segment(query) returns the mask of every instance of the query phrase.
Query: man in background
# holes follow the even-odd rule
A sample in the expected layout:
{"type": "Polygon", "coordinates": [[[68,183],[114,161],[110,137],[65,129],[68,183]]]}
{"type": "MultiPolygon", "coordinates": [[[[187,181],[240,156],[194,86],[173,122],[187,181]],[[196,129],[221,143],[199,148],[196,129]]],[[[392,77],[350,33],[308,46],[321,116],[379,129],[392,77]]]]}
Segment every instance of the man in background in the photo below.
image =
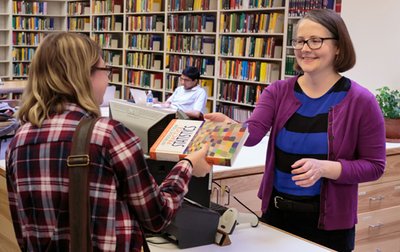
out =
{"type": "Polygon", "coordinates": [[[182,110],[188,116],[193,119],[201,119],[205,112],[205,108],[207,99],[207,94],[205,90],[199,85],[199,81],[200,75],[199,70],[195,67],[190,66],[183,70],[181,75],[179,79],[180,86],[176,88],[173,94],[169,97],[165,103],[165,105],[182,110]]]}

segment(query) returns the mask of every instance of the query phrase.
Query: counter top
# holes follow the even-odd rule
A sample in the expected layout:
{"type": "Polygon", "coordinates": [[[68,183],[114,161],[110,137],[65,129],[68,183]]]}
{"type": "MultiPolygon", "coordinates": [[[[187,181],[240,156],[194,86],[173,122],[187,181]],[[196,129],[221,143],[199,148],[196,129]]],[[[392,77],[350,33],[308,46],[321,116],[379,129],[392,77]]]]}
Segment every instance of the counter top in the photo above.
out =
{"type": "Polygon", "coordinates": [[[230,245],[221,247],[215,244],[195,247],[181,250],[174,244],[168,243],[156,245],[149,242],[149,246],[152,252],[165,252],[174,251],[197,252],[201,252],[205,251],[210,252],[224,251],[231,252],[256,251],[300,251],[315,252],[332,251],[320,245],[311,242],[278,229],[268,225],[261,223],[256,228],[252,228],[249,224],[241,224],[235,227],[234,233],[229,236],[232,243],[230,245]]]}

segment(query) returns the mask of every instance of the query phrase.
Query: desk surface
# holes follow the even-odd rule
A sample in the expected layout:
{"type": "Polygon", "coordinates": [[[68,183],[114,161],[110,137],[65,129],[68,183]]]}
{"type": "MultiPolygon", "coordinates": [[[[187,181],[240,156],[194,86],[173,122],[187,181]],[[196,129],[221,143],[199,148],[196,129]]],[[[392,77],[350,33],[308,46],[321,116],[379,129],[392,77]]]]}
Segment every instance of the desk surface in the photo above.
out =
{"type": "Polygon", "coordinates": [[[214,244],[190,248],[189,249],[179,250],[176,245],[171,243],[156,245],[149,243],[152,252],[184,251],[191,252],[205,252],[203,251],[211,252],[222,251],[237,252],[250,251],[248,252],[257,251],[303,251],[312,252],[333,251],[319,245],[282,231],[273,227],[260,223],[257,228],[253,228],[248,224],[241,224],[236,227],[232,235],[230,235],[231,245],[222,247],[214,244]]]}

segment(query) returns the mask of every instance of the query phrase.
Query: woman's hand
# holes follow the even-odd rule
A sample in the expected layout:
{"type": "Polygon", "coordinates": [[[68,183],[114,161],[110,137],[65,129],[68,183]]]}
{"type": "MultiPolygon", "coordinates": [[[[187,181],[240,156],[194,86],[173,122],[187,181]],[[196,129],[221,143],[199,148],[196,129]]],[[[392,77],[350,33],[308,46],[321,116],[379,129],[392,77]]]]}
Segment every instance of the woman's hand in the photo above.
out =
{"type": "Polygon", "coordinates": [[[292,173],[294,175],[292,178],[296,185],[303,187],[309,187],[315,184],[320,178],[325,177],[331,179],[336,179],[340,176],[342,168],[341,163],[336,161],[322,160],[308,158],[304,158],[295,162],[291,167],[293,168],[292,173]]]}
{"type": "Polygon", "coordinates": [[[204,115],[204,119],[207,120],[216,122],[233,123],[237,123],[237,122],[225,115],[219,112],[215,112],[217,113],[209,113],[204,115]]]}
{"type": "Polygon", "coordinates": [[[192,153],[188,154],[185,158],[189,159],[192,163],[193,164],[192,175],[196,177],[203,177],[211,171],[212,165],[213,164],[209,164],[206,160],[206,156],[208,152],[209,148],[209,144],[207,143],[199,150],[192,153]]]}

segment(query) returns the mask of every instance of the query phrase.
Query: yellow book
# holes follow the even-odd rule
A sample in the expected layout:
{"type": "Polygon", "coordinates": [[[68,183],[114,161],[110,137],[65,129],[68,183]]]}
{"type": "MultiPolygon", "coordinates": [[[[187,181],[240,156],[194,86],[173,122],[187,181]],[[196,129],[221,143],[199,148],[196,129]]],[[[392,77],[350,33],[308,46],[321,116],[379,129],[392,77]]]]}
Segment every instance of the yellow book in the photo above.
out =
{"type": "Polygon", "coordinates": [[[140,0],[136,0],[136,12],[142,12],[141,9],[142,1],[140,0]]]}
{"type": "Polygon", "coordinates": [[[222,12],[220,15],[220,32],[224,32],[225,20],[225,16],[222,12]]]}
{"type": "Polygon", "coordinates": [[[153,12],[157,12],[161,11],[161,0],[153,0],[152,3],[152,10],[153,12]]]}
{"type": "Polygon", "coordinates": [[[213,96],[212,92],[213,94],[213,80],[209,79],[201,79],[200,82],[201,86],[206,90],[208,97],[212,97],[213,96]]]}
{"type": "Polygon", "coordinates": [[[260,68],[260,72],[259,77],[260,75],[260,80],[258,81],[262,82],[266,82],[267,78],[267,65],[269,65],[265,62],[261,62],[260,68]]]}

